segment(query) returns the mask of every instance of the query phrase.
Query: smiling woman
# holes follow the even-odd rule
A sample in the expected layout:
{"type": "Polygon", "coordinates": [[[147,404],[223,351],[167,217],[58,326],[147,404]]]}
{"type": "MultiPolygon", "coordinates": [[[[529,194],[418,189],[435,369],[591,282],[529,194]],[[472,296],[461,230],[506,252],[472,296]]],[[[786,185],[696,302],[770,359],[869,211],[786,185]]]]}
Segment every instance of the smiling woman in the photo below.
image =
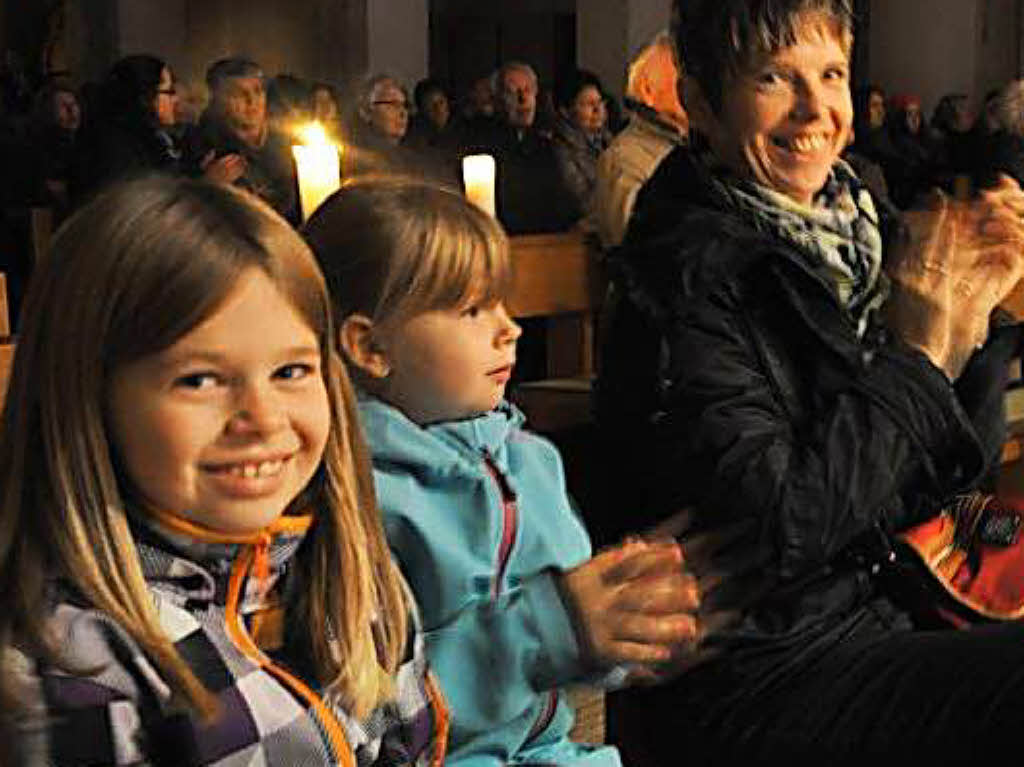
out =
{"type": "Polygon", "coordinates": [[[883,265],[883,240],[872,198],[840,156],[850,135],[849,65],[851,14],[847,0],[677,0],[673,33],[684,63],[683,94],[693,141],[667,157],[638,198],[628,237],[611,264],[618,299],[607,326],[597,410],[606,441],[609,508],[639,508],[652,524],[691,504],[700,527],[717,532],[736,524],[749,532],[728,563],[707,569],[703,598],[708,606],[737,608],[738,625],[701,630],[716,657],[665,686],[613,705],[616,731],[625,733],[627,763],[677,764],[682,741],[687,764],[825,763],[948,762],[976,744],[1010,743],[1024,700],[1024,630],[1017,624],[946,632],[925,625],[907,602],[908,575],[892,567],[896,535],[934,514],[953,496],[973,489],[999,456],[1003,426],[1001,407],[1006,366],[1023,336],[1018,325],[989,330],[990,313],[1024,273],[1024,193],[1008,179],[975,201],[955,206],[939,199],[932,210],[909,214],[883,265]],[[714,590],[719,577],[738,562],[757,563],[745,588],[714,590]],[[952,669],[971,667],[969,683],[952,669]]]}

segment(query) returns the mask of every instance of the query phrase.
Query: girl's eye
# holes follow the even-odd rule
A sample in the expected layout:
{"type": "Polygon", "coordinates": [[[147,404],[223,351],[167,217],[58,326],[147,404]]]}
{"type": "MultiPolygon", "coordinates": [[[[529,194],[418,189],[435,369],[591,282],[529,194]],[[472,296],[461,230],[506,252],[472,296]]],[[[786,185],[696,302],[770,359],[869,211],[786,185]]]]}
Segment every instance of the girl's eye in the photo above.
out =
{"type": "Polygon", "coordinates": [[[210,389],[220,381],[216,374],[209,372],[199,372],[185,375],[178,378],[174,381],[174,386],[187,389],[200,390],[210,389]]]}
{"type": "Polygon", "coordinates": [[[481,308],[477,305],[473,305],[468,307],[461,312],[461,316],[471,318],[475,318],[480,314],[481,308]]]}
{"type": "Polygon", "coordinates": [[[295,363],[283,366],[275,371],[275,378],[286,380],[300,380],[313,374],[316,370],[316,366],[308,363],[295,363]]]}

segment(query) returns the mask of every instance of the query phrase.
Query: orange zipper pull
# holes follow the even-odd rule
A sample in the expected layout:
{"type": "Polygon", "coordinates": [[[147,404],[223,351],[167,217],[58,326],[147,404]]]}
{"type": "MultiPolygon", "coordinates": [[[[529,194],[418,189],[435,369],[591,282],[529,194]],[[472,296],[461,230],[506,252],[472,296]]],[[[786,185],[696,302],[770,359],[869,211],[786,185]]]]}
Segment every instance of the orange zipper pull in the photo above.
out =
{"type": "Polygon", "coordinates": [[[268,532],[265,531],[260,534],[258,541],[254,544],[255,552],[253,570],[253,574],[262,586],[269,576],[270,563],[269,562],[269,550],[272,538],[268,532]]]}

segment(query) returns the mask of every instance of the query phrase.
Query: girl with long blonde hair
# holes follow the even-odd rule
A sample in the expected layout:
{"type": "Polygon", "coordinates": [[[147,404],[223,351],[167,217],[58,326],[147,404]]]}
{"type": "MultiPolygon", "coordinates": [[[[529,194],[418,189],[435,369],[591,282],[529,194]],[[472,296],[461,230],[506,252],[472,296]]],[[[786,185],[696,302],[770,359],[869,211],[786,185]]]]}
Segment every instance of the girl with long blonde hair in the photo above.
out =
{"type": "Polygon", "coordinates": [[[28,294],[0,436],[0,588],[6,599],[0,618],[0,717],[11,762],[55,764],[216,763],[234,754],[272,764],[441,764],[448,715],[422,659],[408,595],[384,541],[350,383],[333,349],[331,311],[323,278],[302,239],[263,203],[239,191],[194,181],[151,178],[112,188],[78,213],[61,229],[28,294]]]}

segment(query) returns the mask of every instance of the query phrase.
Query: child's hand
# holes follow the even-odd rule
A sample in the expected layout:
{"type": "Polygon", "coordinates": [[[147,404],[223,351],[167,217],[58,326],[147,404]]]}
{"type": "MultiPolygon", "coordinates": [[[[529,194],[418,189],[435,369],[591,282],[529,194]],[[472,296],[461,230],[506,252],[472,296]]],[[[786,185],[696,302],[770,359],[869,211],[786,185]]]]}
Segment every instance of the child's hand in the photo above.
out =
{"type": "Polygon", "coordinates": [[[699,606],[697,583],[684,569],[682,551],[675,542],[650,543],[631,541],[601,553],[562,576],[562,586],[576,619],[577,635],[593,663],[599,666],[622,664],[655,664],[667,662],[677,655],[679,646],[693,642],[697,636],[696,612],[699,606]]]}

